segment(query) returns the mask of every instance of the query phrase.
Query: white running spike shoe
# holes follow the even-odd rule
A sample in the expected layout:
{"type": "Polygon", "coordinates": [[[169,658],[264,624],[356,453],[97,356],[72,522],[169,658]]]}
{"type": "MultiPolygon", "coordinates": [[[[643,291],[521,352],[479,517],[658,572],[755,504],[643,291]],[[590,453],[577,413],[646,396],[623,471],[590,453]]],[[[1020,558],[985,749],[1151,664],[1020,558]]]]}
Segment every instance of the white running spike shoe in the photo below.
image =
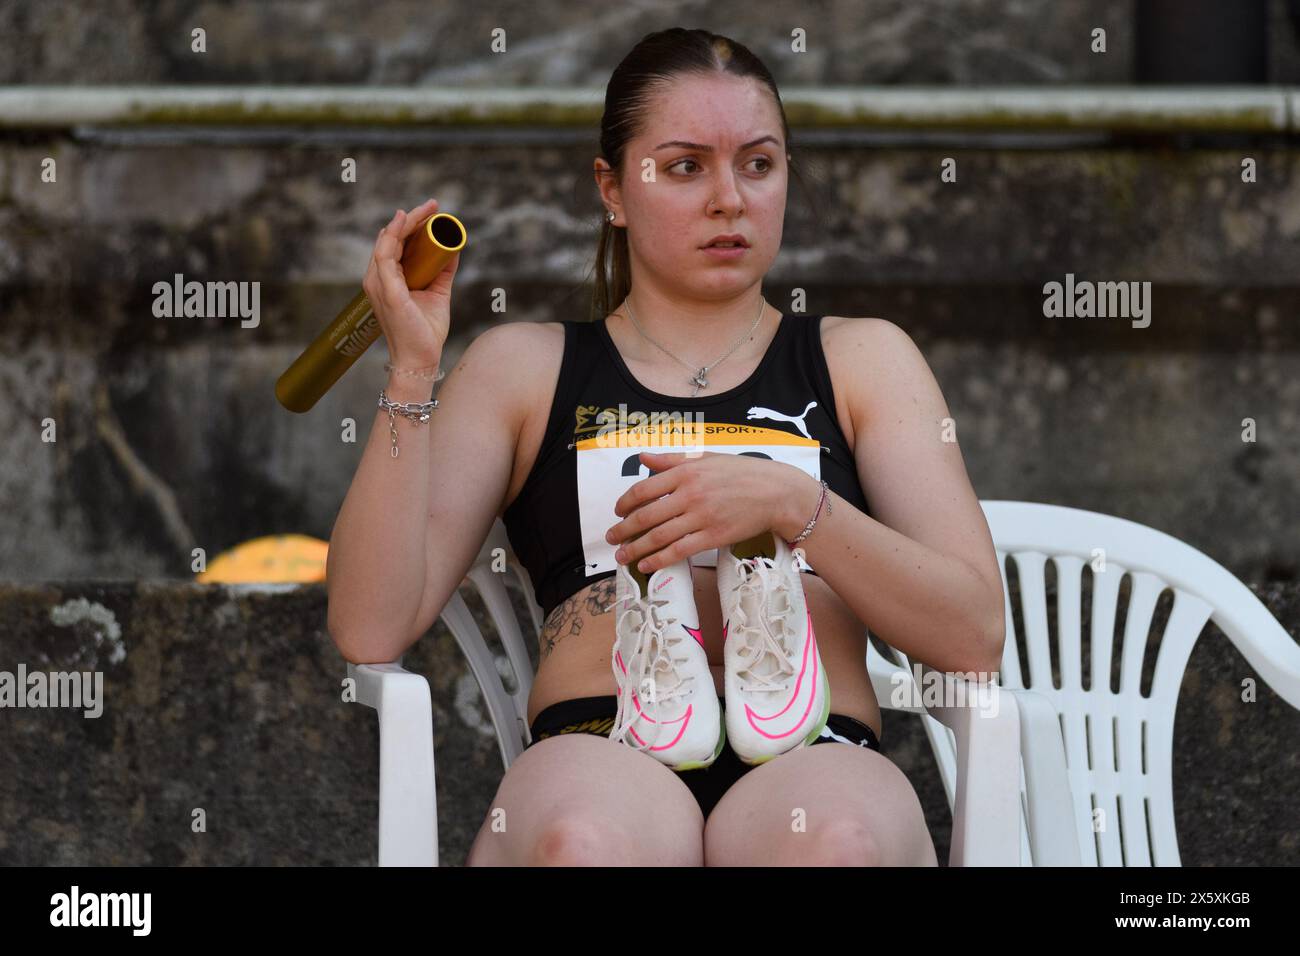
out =
{"type": "Polygon", "coordinates": [[[613,671],[619,690],[618,712],[609,738],[645,752],[677,771],[709,767],[721,752],[726,738],[716,688],[703,643],[694,597],[693,578],[688,559],[646,574],[624,563],[617,568],[616,635],[611,654],[613,671]]]}
{"type": "Polygon", "coordinates": [[[817,740],[830,713],[830,688],[819,654],[800,574],[807,566],[801,548],[792,552],[784,540],[769,531],[718,550],[716,578],[723,617],[725,728],[733,750],[744,763],[756,765],[817,740]]]}

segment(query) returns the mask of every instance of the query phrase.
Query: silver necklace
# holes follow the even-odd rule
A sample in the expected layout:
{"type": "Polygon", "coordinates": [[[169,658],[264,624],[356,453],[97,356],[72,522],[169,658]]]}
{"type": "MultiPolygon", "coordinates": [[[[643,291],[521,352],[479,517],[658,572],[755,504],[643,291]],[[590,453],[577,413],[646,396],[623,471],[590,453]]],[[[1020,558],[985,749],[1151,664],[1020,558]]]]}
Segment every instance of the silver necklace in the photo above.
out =
{"type": "Polygon", "coordinates": [[[695,386],[691,397],[695,397],[700,389],[707,387],[707,373],[731,354],[751,335],[761,319],[766,302],[760,295],[760,309],[750,329],[740,337],[730,349],[715,361],[696,370],[694,366],[681,359],[645,333],[633,315],[629,300],[625,299],[624,304],[627,308],[629,318],[642,336],[662,351],[695,373],[691,380],[695,386]]]}

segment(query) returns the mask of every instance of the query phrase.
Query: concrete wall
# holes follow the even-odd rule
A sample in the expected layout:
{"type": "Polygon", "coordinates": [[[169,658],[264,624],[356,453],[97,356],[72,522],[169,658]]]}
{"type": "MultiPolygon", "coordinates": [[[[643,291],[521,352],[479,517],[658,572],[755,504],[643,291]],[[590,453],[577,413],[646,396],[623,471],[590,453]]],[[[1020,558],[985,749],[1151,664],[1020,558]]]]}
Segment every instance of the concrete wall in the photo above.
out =
{"type": "Polygon", "coordinates": [[[670,26],[702,27],[727,35],[780,64],[785,82],[797,84],[1041,83],[1122,81],[1131,69],[1133,0],[1055,3],[1043,0],[1006,4],[988,0],[955,4],[940,0],[846,0],[765,3],[758,17],[752,4],[730,0],[706,4],[690,0],[643,3],[563,2],[559,0],[430,3],[419,0],[251,2],[214,3],[191,0],[156,5],[114,0],[97,3],[92,17],[74,0],[51,0],[38,6],[9,0],[0,4],[0,71],[4,83],[289,83],[525,85],[602,85],[623,54],[643,34],[670,26]],[[1096,25],[1115,35],[1106,57],[1089,54],[1086,37],[1096,25]],[[790,31],[801,28],[809,34],[809,54],[789,56],[790,31]],[[508,56],[493,54],[488,46],[494,29],[506,30],[508,56]],[[207,54],[190,53],[192,29],[207,30],[207,54]]]}
{"type": "MultiPolygon", "coordinates": [[[[98,0],[91,13],[75,0],[2,0],[0,10],[0,83],[258,83],[530,85],[602,85],[619,59],[640,35],[669,26],[701,27],[733,37],[767,60],[782,82],[792,84],[1061,84],[1130,82],[1136,69],[1135,0],[962,0],[831,0],[765,3],[760,17],[751,3],[726,0],[705,4],[692,0],[610,4],[596,0],[493,0],[429,4],[420,0],[277,0],[273,2],[182,0],[161,4],[98,0]],[[509,57],[491,53],[488,42],[494,29],[505,30],[509,57]],[[790,55],[790,33],[801,28],[809,39],[807,54],[790,55]],[[1091,31],[1100,27],[1108,34],[1105,56],[1090,51],[1091,31]],[[201,56],[191,52],[191,30],[205,29],[208,49],[201,56]]],[[[1267,76],[1273,84],[1300,80],[1300,59],[1294,42],[1299,14],[1294,0],[1264,0],[1269,28],[1267,76]]]]}
{"type": "MultiPolygon", "coordinates": [[[[0,584],[0,619],[6,622],[3,669],[13,672],[20,661],[31,671],[102,670],[104,713],[94,720],[68,709],[4,710],[0,733],[0,865],[372,865],[376,863],[378,760],[376,713],[361,705],[340,702],[345,667],[324,630],[325,592],[318,584],[273,594],[228,587],[140,582],[68,582],[43,586],[0,584]],[[205,811],[206,833],[190,829],[196,807],[205,811]]],[[[1176,709],[1173,788],[1181,861],[1188,866],[1300,865],[1300,807],[1294,798],[1300,713],[1278,698],[1211,622],[1193,650],[1176,709]],[[1257,701],[1242,702],[1242,680],[1258,684],[1257,701]]],[[[503,769],[491,726],[455,640],[440,622],[408,654],[403,664],[431,682],[442,865],[460,866],[492,803],[503,769]]],[[[919,794],[941,863],[946,864],[952,818],[921,722],[910,715],[885,711],[882,752],[900,766],[919,794]]],[[[1295,631],[1300,618],[1300,587],[1293,583],[1252,587],[1271,612],[1295,631]]],[[[471,591],[463,591],[484,630],[487,619],[471,591]]],[[[1163,632],[1168,602],[1158,607],[1152,633],[1163,632]]]]}
{"type": "MultiPolygon", "coordinates": [[[[598,209],[582,175],[592,153],[564,146],[450,146],[430,152],[350,147],[364,175],[358,184],[336,183],[338,150],[88,145],[66,141],[4,145],[0,232],[9,250],[3,323],[15,349],[0,357],[0,428],[11,437],[0,478],[0,576],[21,580],[69,577],[189,577],[192,546],[210,554],[260,534],[294,531],[326,538],[354,472],[384,379],[382,345],[371,349],[307,415],[290,414],[273,399],[274,381],[355,290],[375,231],[397,204],[432,194],[466,221],[471,243],[458,274],[449,361],[491,323],[586,316],[591,294],[580,282],[591,264],[598,209]],[[154,319],[152,285],[179,272],[190,278],[261,282],[261,323],[245,330],[236,319],[154,319]],[[35,183],[40,155],[53,151],[66,178],[56,187],[35,183]],[[43,442],[40,422],[58,422],[58,442],[43,442]],[[506,292],[506,314],[490,311],[495,289],[506,292]],[[358,422],[357,443],[344,443],[342,423],[358,422]]],[[[1294,486],[1300,470],[1300,323],[1296,322],[1300,245],[1300,152],[1251,143],[1230,149],[806,149],[822,178],[809,198],[793,188],[781,254],[763,286],[769,302],[792,311],[802,291],[809,313],[883,316],[916,339],[945,393],[978,496],[1048,501],[1131,517],[1190,541],[1246,579],[1294,578],[1300,541],[1294,486]],[[1044,318],[1042,286],[1067,277],[1150,282],[1154,313],[1147,329],[1121,319],[1044,318]],[[946,155],[958,158],[959,182],[944,186],[935,172],[946,155]],[[1243,154],[1258,159],[1259,183],[1242,184],[1237,171],[1243,154]],[[1256,442],[1242,441],[1246,418],[1256,421],[1256,442]]]]}

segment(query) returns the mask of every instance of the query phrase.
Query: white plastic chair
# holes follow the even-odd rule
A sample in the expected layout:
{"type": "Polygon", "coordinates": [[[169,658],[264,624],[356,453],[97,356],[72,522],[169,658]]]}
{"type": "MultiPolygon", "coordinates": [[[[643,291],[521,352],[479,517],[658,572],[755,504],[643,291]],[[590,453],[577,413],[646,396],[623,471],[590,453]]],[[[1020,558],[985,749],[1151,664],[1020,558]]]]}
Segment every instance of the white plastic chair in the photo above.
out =
{"type": "MultiPolygon", "coordinates": [[[[1000,685],[1034,691],[1032,725],[1023,754],[1026,772],[1039,775],[1037,792],[1028,801],[1029,831],[1037,837],[1038,865],[1071,863],[1070,828],[1083,866],[1180,866],[1172,793],[1172,751],[1175,708],[1186,664],[1207,620],[1212,620],[1275,694],[1300,709],[1300,647],[1248,587],[1210,557],[1170,535],[1125,519],[1068,507],[1017,501],[981,501],[998,554],[1007,602],[1008,633],[1000,685]],[[1029,675],[1022,674],[1013,632],[1005,560],[1009,553],[1017,569],[1029,675]],[[1081,604],[1083,564],[1093,566],[1090,623],[1090,676],[1086,690],[1082,682],[1081,604]],[[1049,558],[1056,570],[1056,647],[1061,687],[1052,684],[1045,573],[1049,558]],[[1132,578],[1122,636],[1118,690],[1111,690],[1112,652],[1121,579],[1132,578]],[[1157,601],[1167,588],[1174,600],[1157,649],[1147,645],[1157,601]],[[1063,735],[1068,775],[1068,800],[1054,764],[1063,735]],[[1149,697],[1141,691],[1143,660],[1155,656],[1149,697]]],[[[927,731],[941,760],[951,760],[951,750],[927,720],[927,731]]]]}
{"type": "MultiPolygon", "coordinates": [[[[1272,688],[1294,706],[1300,706],[1300,649],[1247,588],[1209,558],[1177,539],[1121,518],[1064,507],[1025,502],[983,501],[1003,576],[1007,631],[1000,685],[992,688],[997,713],[968,704],[926,705],[902,693],[915,687],[912,662],[891,647],[894,664],[868,644],[867,665],[881,707],[918,713],[932,746],[954,819],[948,865],[1179,865],[1172,813],[1170,757],[1174,703],[1187,657],[1206,620],[1212,617],[1272,688]],[[1093,673],[1107,675],[1084,692],[1080,684],[1079,602],[1082,564],[1104,548],[1107,573],[1099,574],[1093,598],[1093,673]],[[1166,585],[1178,596],[1160,651],[1151,699],[1142,697],[1138,685],[1143,649],[1156,599],[1166,585]],[[1119,694],[1109,693],[1109,653],[1120,577],[1127,571],[1135,577],[1124,642],[1124,676],[1119,694]],[[1051,686],[1044,569],[1049,557],[1058,567],[1058,612],[1063,688],[1051,686]],[[1018,570],[1031,680],[1026,688],[1020,667],[1004,566],[1009,553],[1018,570]],[[1114,769],[1109,736],[1094,744],[1084,736],[1102,719],[1125,731],[1146,727],[1147,771],[1138,770],[1139,742],[1130,735],[1120,742],[1122,772],[1114,769]],[[1110,825],[1093,839],[1092,805],[1119,819],[1123,837],[1110,825]],[[1153,820],[1150,840],[1132,813],[1117,815],[1120,807],[1144,807],[1153,820]]],[[[399,662],[348,666],[360,702],[377,709],[380,720],[379,864],[438,866],[431,703],[426,679],[403,669],[399,662]]],[[[496,521],[466,579],[477,589],[506,651],[516,689],[508,691],[490,650],[459,591],[442,613],[479,683],[497,736],[505,769],[531,741],[525,714],[533,677],[530,659],[503,577],[513,572],[526,595],[534,641],[543,622],[528,575],[516,563],[501,521],[496,521]]],[[[977,684],[948,674],[946,701],[976,700],[977,684]]],[[[920,663],[923,686],[935,676],[920,663]]]]}

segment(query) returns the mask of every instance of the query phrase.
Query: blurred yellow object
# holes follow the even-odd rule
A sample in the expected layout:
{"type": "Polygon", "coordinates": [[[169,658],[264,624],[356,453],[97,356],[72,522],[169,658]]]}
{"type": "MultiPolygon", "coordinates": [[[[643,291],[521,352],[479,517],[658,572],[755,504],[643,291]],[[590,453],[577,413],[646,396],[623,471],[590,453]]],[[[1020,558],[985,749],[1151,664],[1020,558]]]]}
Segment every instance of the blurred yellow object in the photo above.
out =
{"type": "Polygon", "coordinates": [[[205,571],[196,575],[196,581],[203,583],[264,583],[287,582],[323,582],[326,578],[326,559],[329,542],[299,534],[286,534],[260,537],[240,544],[220,554],[212,560],[205,571]]]}

